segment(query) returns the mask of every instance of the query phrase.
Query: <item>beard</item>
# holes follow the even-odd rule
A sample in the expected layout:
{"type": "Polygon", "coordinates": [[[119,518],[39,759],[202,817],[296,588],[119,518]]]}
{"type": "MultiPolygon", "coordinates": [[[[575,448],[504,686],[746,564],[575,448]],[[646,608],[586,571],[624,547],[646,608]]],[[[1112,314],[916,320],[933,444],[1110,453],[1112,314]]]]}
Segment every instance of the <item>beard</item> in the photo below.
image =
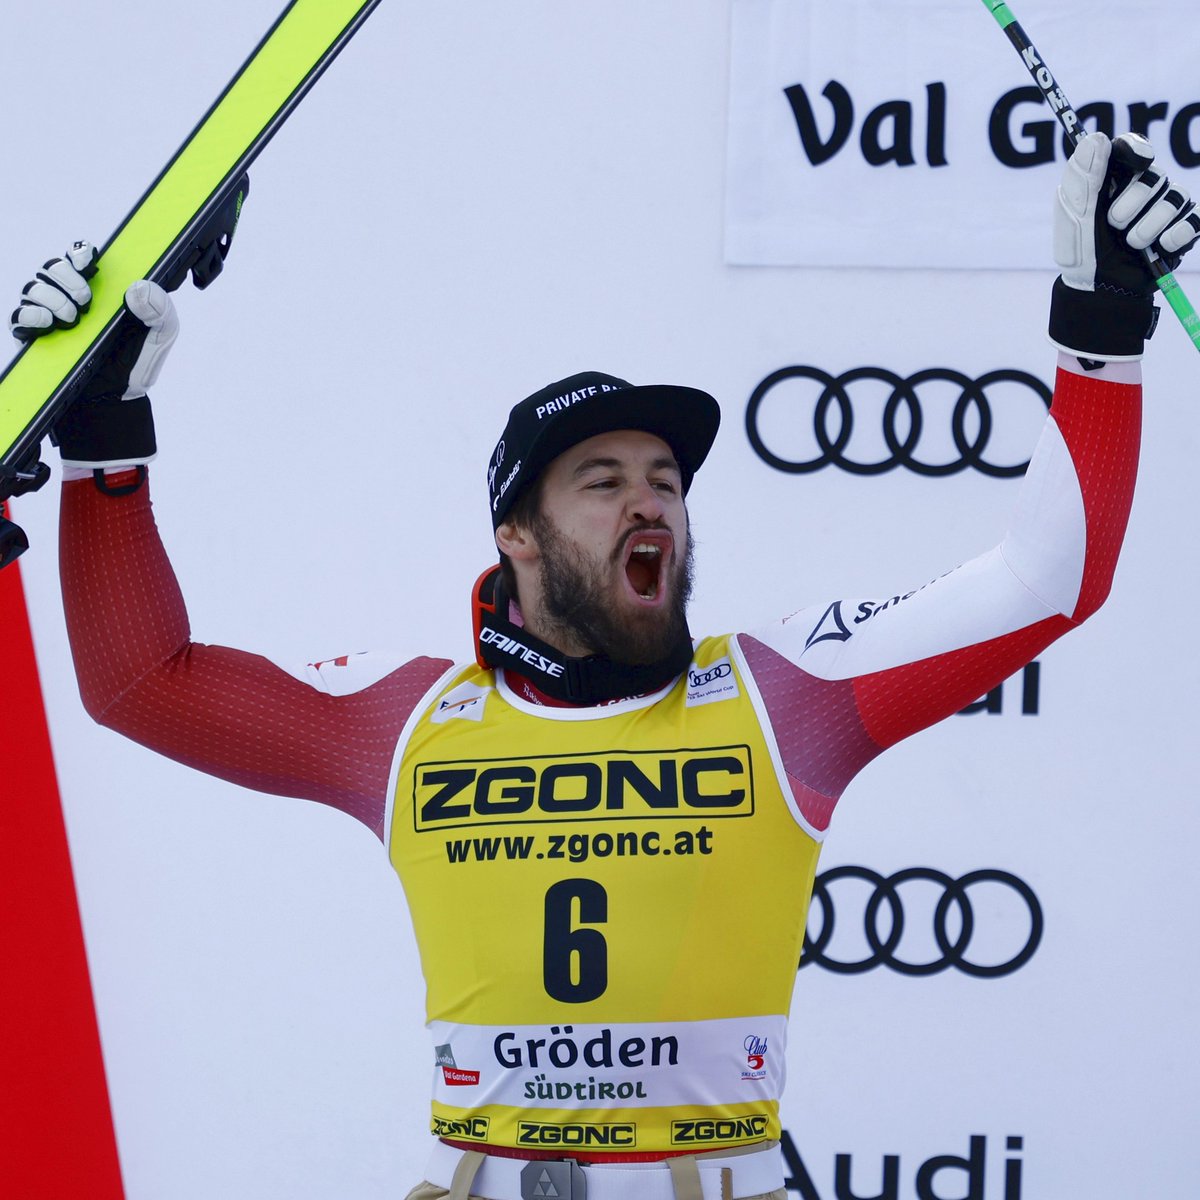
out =
{"type": "Polygon", "coordinates": [[[545,629],[543,635],[552,642],[562,633],[612,661],[627,665],[649,665],[667,658],[682,640],[690,638],[685,614],[693,585],[693,542],[689,526],[682,558],[662,563],[663,582],[669,589],[668,602],[660,608],[650,609],[615,604],[610,597],[612,582],[621,572],[627,538],[661,526],[643,525],[631,531],[606,562],[589,557],[562,534],[549,516],[539,512],[530,524],[542,550],[539,568],[545,629]]]}

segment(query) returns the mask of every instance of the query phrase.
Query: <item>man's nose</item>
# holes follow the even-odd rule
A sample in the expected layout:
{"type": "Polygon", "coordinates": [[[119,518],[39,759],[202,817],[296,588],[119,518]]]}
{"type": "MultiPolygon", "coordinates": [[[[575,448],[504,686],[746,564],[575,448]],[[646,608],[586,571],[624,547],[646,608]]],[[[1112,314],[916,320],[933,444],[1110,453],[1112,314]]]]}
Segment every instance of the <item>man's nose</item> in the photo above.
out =
{"type": "Polygon", "coordinates": [[[665,511],[661,496],[649,480],[642,480],[631,485],[628,502],[628,511],[631,517],[652,522],[661,519],[665,511]]]}

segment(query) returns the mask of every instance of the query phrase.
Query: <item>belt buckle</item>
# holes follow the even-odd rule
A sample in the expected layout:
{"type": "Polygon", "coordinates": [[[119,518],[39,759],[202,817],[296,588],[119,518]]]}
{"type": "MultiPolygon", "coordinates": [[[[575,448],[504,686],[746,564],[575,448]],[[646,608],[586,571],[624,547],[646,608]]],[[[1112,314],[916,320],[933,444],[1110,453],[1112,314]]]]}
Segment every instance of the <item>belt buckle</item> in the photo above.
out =
{"type": "Polygon", "coordinates": [[[520,1187],[522,1200],[586,1200],[586,1182],[584,1173],[575,1159],[537,1160],[527,1163],[520,1173],[520,1187]]]}

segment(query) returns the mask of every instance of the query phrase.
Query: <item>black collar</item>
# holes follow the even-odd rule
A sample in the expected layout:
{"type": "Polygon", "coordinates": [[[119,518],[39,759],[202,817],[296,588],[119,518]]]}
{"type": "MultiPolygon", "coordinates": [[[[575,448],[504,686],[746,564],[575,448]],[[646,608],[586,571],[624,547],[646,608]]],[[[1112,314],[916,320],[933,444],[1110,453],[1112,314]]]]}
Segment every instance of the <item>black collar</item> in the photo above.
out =
{"type": "Polygon", "coordinates": [[[504,589],[499,565],[486,571],[476,583],[472,600],[477,661],[485,668],[510,668],[529,678],[538,689],[550,697],[585,707],[655,691],[682,673],[692,660],[693,649],[690,634],[686,629],[667,656],[653,664],[619,664],[600,654],[576,658],[563,653],[509,620],[509,600],[504,589]]]}

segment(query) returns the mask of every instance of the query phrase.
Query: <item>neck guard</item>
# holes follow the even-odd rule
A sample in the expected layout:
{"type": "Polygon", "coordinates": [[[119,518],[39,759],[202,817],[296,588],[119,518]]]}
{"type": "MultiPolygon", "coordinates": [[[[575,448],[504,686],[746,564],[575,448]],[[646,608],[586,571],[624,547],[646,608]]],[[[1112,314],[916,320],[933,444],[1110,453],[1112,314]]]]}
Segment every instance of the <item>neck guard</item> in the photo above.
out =
{"type": "Polygon", "coordinates": [[[508,616],[510,602],[504,590],[499,565],[486,570],[475,583],[472,606],[477,661],[483,668],[509,668],[529,678],[537,688],[550,697],[585,707],[655,691],[683,672],[691,662],[693,647],[687,629],[665,658],[650,664],[621,664],[601,655],[572,658],[515,624],[508,616]]]}

